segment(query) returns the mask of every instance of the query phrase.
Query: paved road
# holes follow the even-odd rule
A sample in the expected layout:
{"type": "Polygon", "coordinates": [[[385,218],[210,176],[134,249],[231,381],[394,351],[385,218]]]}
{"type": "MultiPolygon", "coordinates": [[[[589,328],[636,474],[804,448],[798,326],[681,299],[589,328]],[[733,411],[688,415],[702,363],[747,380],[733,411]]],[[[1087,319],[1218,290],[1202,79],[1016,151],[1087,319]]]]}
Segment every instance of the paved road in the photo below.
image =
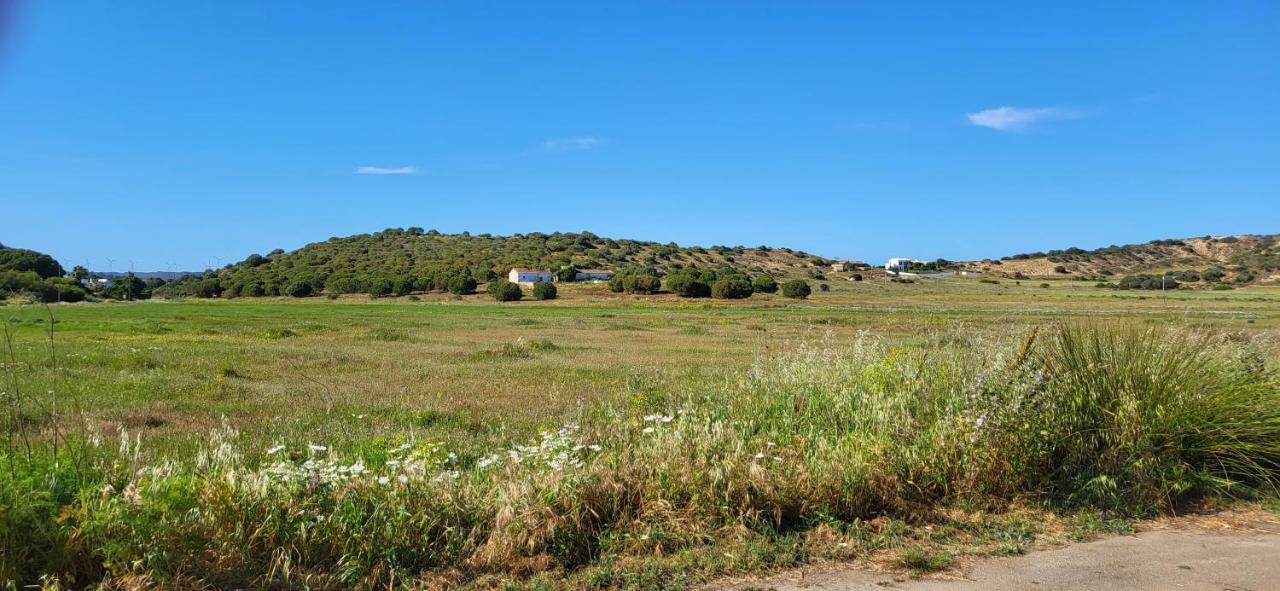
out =
{"type": "Polygon", "coordinates": [[[824,572],[794,571],[769,579],[733,584],[732,589],[774,589],[778,591],[863,590],[955,591],[1102,591],[1189,590],[1222,591],[1280,591],[1280,527],[1268,522],[1245,530],[1219,530],[1196,527],[1149,531],[1136,536],[1116,537],[1031,553],[1018,557],[981,559],[944,579],[911,579],[904,576],[853,569],[829,570],[824,572]]]}

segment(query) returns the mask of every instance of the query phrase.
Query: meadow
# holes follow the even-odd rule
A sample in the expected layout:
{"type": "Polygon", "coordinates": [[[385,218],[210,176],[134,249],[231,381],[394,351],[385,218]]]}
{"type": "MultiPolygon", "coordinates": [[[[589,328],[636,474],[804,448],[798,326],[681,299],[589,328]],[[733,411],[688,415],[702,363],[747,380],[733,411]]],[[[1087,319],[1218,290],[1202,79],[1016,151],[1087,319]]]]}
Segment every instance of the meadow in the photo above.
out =
{"type": "Polygon", "coordinates": [[[0,484],[0,580],[66,586],[228,588],[471,587],[484,588],[682,588],[719,576],[828,559],[884,559],[910,570],[943,568],[962,553],[1017,553],[1036,541],[1125,529],[1134,519],[1241,499],[1270,503],[1280,468],[1280,393],[1274,373],[1280,348],[1280,289],[1261,287],[1225,291],[1117,292],[1070,280],[989,283],[956,278],[907,284],[841,281],[801,302],[763,294],[733,302],[613,294],[599,285],[566,285],[557,301],[496,303],[482,295],[159,301],[40,306],[10,302],[3,306],[4,471],[0,484]]]}

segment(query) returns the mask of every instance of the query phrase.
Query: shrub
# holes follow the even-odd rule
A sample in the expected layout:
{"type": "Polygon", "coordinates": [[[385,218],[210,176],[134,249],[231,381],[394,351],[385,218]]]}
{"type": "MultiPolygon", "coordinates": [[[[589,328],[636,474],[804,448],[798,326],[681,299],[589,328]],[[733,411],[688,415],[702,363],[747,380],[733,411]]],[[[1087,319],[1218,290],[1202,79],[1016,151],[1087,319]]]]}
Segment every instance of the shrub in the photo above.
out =
{"type": "Polygon", "coordinates": [[[864,279],[863,275],[859,273],[855,273],[852,277],[852,281],[859,282],[864,280],[864,279]]]}
{"type": "Polygon", "coordinates": [[[682,297],[691,298],[701,298],[710,297],[711,293],[710,286],[691,270],[683,270],[668,275],[666,279],[668,290],[682,297]]]}
{"type": "Polygon", "coordinates": [[[750,297],[753,292],[753,287],[751,282],[745,275],[735,274],[720,276],[711,286],[711,296],[718,299],[742,299],[750,297]]]}
{"type": "Polygon", "coordinates": [[[826,283],[820,283],[819,286],[819,290],[823,292],[828,292],[830,289],[830,285],[826,283]]]}
{"type": "Polygon", "coordinates": [[[650,275],[626,275],[622,276],[615,276],[614,279],[619,279],[618,283],[622,289],[614,289],[614,283],[612,278],[610,282],[610,289],[614,291],[624,291],[628,293],[639,294],[650,294],[655,293],[661,288],[661,283],[659,279],[650,275]]]}
{"type": "Polygon", "coordinates": [[[1063,265],[1058,265],[1054,267],[1055,273],[1064,274],[1069,273],[1068,269],[1063,265]]]}
{"type": "Polygon", "coordinates": [[[811,289],[808,283],[802,280],[796,279],[784,283],[781,288],[783,295],[788,298],[801,299],[807,298],[811,293],[811,289]]]}
{"type": "Polygon", "coordinates": [[[306,297],[312,295],[313,291],[311,283],[307,282],[297,282],[288,286],[286,290],[286,295],[297,298],[306,297]]]}
{"type": "Polygon", "coordinates": [[[471,276],[454,276],[449,279],[446,284],[446,290],[455,295],[461,295],[472,294],[476,292],[477,282],[471,276]]]}
{"type": "Polygon", "coordinates": [[[385,297],[391,295],[394,289],[394,282],[387,278],[379,278],[370,282],[368,293],[375,298],[380,297],[385,297]]]}
{"type": "Polygon", "coordinates": [[[489,295],[495,300],[500,302],[519,301],[523,296],[523,292],[518,284],[505,280],[497,280],[489,283],[486,290],[489,295]]]}
{"type": "Polygon", "coordinates": [[[533,284],[531,291],[533,299],[538,300],[552,300],[557,298],[557,289],[553,282],[540,281],[533,284]]]}
{"type": "Polygon", "coordinates": [[[761,275],[754,278],[752,282],[752,287],[755,292],[760,293],[776,293],[778,289],[778,285],[775,279],[769,275],[761,275]]]}

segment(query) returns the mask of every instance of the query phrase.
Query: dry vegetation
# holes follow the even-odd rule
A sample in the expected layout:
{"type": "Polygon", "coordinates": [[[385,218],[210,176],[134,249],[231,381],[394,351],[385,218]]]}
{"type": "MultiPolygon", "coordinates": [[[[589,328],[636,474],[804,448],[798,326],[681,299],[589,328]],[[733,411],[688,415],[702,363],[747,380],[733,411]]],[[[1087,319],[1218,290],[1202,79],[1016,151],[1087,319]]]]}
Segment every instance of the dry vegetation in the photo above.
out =
{"type": "Polygon", "coordinates": [[[1096,290],[1074,281],[1053,281],[1050,288],[959,279],[897,284],[878,279],[835,282],[803,303],[767,294],[736,302],[611,294],[599,286],[569,285],[558,301],[494,304],[482,296],[369,299],[152,302],[0,307],[13,348],[4,355],[7,448],[0,483],[0,573],[26,585],[45,572],[72,586],[103,580],[120,587],[311,588],[387,587],[681,588],[712,577],[824,560],[890,556],[899,568],[927,570],[967,553],[1017,553],[1037,540],[1125,529],[1137,517],[1234,496],[1265,496],[1273,483],[1276,457],[1276,347],[1280,294],[1268,288],[1147,295],[1096,290]],[[1060,328],[1106,316],[1119,331],[1060,332],[1060,328]],[[55,424],[62,435],[58,468],[51,464],[55,424]]]}

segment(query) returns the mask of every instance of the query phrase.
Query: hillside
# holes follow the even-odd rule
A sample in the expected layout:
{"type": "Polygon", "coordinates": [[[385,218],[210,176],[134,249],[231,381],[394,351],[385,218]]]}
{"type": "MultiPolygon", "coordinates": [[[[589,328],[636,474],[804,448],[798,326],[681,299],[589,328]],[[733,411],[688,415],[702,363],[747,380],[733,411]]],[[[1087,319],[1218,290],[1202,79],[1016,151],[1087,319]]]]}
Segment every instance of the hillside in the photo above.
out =
{"type": "Polygon", "coordinates": [[[1219,276],[1223,283],[1280,283],[1280,235],[1243,235],[1234,236],[1155,240],[1146,243],[1107,247],[1094,250],[1074,248],[1009,256],[997,261],[984,261],[975,265],[984,272],[1011,277],[1019,274],[1029,277],[1063,276],[1100,277],[1139,274],[1162,274],[1166,272],[1195,272],[1202,275],[1219,276]]]}
{"type": "Polygon", "coordinates": [[[294,285],[309,293],[322,290],[334,293],[376,292],[375,284],[390,285],[395,293],[441,289],[451,278],[466,276],[482,283],[500,276],[515,266],[557,270],[569,268],[602,268],[617,271],[635,270],[663,274],[680,268],[730,268],[752,274],[767,273],[778,276],[798,275],[827,261],[819,257],[785,248],[726,246],[702,247],[600,237],[590,233],[534,233],[505,236],[437,233],[416,228],[394,228],[375,233],[350,236],[310,244],[292,252],[274,251],[265,255],[251,255],[239,263],[172,283],[166,289],[173,295],[283,295],[294,285]]]}

